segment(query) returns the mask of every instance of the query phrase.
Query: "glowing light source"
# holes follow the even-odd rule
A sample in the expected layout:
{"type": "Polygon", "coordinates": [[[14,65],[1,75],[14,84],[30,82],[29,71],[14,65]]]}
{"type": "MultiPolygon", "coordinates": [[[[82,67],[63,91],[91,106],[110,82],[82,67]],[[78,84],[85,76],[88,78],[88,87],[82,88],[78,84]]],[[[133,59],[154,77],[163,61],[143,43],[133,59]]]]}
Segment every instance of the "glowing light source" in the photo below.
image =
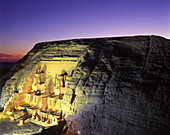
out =
{"type": "Polygon", "coordinates": [[[42,90],[41,93],[44,93],[45,91],[46,90],[42,90]]]}
{"type": "Polygon", "coordinates": [[[23,89],[22,91],[20,88],[19,93],[23,92],[23,89]]]}
{"type": "Polygon", "coordinates": [[[59,90],[55,90],[55,95],[59,95],[60,93],[60,91],[59,90]]]}

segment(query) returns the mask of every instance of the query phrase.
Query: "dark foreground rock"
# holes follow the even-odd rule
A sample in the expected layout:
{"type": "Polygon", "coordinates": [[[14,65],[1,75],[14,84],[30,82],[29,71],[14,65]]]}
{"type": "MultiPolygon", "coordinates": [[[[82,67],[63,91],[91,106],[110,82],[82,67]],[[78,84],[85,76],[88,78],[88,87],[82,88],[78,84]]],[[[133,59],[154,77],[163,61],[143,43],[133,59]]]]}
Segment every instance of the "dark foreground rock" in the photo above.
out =
{"type": "Polygon", "coordinates": [[[32,123],[27,123],[22,126],[18,126],[17,124],[19,123],[14,121],[15,122],[5,121],[0,120],[0,135],[17,135],[21,134],[19,135],[23,134],[30,135],[37,133],[41,128],[41,126],[36,125],[32,123]]]}
{"type": "Polygon", "coordinates": [[[28,54],[15,65],[9,74],[4,77],[2,86],[3,90],[1,96],[1,107],[5,104],[12,95],[15,90],[21,88],[25,80],[37,63],[43,60],[53,60],[54,57],[73,56],[77,55],[81,58],[75,70],[71,80],[68,83],[66,92],[62,104],[63,112],[67,115],[66,120],[71,122],[69,130],[72,132],[85,135],[85,134],[92,135],[125,135],[123,134],[132,135],[170,135],[170,54],[170,40],[155,36],[137,36],[135,37],[105,38],[97,39],[80,39],[65,41],[50,42],[37,44],[28,54]]]}

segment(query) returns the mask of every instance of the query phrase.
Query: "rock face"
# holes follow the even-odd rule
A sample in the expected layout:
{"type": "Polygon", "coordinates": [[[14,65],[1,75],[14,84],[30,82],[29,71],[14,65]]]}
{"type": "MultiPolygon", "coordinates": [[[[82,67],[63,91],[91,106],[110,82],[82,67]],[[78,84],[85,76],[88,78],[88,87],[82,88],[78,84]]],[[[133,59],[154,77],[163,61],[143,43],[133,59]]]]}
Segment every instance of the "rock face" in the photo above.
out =
{"type": "Polygon", "coordinates": [[[103,38],[95,39],[78,39],[66,41],[62,41],[42,43],[37,44],[29,53],[14,66],[10,73],[3,77],[1,99],[1,106],[3,106],[7,103],[9,99],[17,89],[22,89],[24,83],[34,67],[41,61],[53,61],[65,57],[71,57],[78,56],[80,59],[75,69],[71,80],[68,81],[67,87],[62,104],[62,110],[66,115],[66,119],[71,122],[70,130],[75,133],[94,135],[99,134],[113,135],[120,134],[165,135],[170,133],[170,51],[170,40],[155,36],[137,36],[135,37],[103,38]]]}

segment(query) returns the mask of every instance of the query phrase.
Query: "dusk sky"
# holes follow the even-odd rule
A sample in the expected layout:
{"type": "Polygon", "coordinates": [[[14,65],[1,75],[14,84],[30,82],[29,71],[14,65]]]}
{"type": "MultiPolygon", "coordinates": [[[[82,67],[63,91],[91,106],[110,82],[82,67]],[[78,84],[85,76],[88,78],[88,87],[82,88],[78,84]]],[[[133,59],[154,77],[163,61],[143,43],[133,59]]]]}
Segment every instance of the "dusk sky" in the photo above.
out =
{"type": "Polygon", "coordinates": [[[70,39],[81,38],[109,37],[127,36],[142,35],[155,35],[162,36],[166,38],[170,39],[170,0],[0,0],[0,62],[5,61],[16,61],[24,56],[30,50],[31,50],[36,43],[46,41],[53,41],[70,39]]]}

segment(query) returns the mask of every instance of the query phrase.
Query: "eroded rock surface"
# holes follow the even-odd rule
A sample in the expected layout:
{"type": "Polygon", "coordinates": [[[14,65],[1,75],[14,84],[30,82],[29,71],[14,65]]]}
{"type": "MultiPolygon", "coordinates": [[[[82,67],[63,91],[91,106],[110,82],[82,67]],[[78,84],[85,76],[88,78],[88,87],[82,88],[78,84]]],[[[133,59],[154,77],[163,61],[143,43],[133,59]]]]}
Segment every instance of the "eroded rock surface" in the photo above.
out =
{"type": "Polygon", "coordinates": [[[75,57],[79,56],[80,60],[75,69],[72,78],[68,83],[62,104],[62,110],[67,115],[66,119],[72,124],[69,130],[75,133],[87,134],[91,135],[102,134],[129,134],[154,135],[156,134],[165,135],[170,133],[170,64],[170,40],[155,36],[137,36],[135,37],[105,38],[97,39],[81,39],[65,41],[50,42],[37,44],[29,53],[14,66],[10,73],[3,77],[1,99],[1,106],[4,106],[16,90],[22,88],[25,81],[38,62],[43,61],[50,61],[65,57],[75,57]]]}

